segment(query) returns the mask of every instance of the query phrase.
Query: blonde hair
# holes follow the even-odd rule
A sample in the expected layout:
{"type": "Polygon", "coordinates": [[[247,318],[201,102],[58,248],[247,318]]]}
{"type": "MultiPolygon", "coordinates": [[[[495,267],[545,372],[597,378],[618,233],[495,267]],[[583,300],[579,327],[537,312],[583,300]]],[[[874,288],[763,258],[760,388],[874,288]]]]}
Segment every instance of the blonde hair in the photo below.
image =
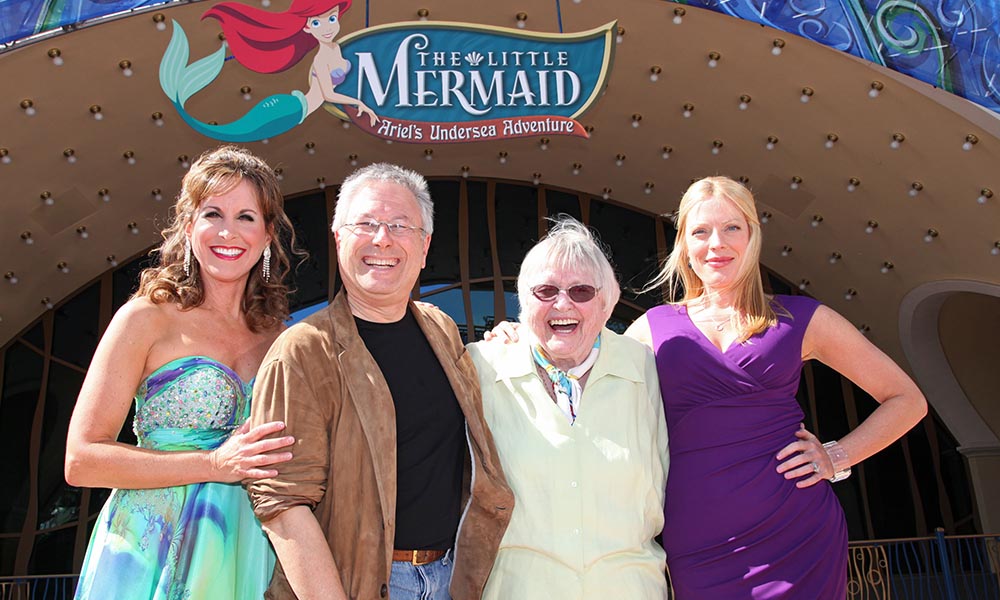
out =
{"type": "Polygon", "coordinates": [[[704,285],[691,266],[685,233],[688,219],[693,208],[701,202],[715,198],[729,200],[738,209],[748,224],[749,240],[742,265],[734,286],[736,290],[734,325],[739,332],[739,343],[777,324],[777,315],[764,291],[759,260],[762,246],[762,233],[753,195],[744,185],[730,178],[722,176],[705,177],[691,184],[682,197],[678,212],[674,247],[657,276],[641,291],[645,292],[666,285],[668,301],[687,306],[700,299],[705,295],[704,285]],[[679,284],[683,289],[683,295],[680,300],[675,300],[679,284]]]}
{"type": "Polygon", "coordinates": [[[266,331],[280,325],[288,316],[288,288],[283,281],[290,270],[290,261],[285,244],[297,255],[305,255],[296,246],[294,230],[283,208],[284,201],[274,171],[262,160],[243,148],[226,145],[203,153],[192,165],[182,181],[182,187],[172,211],[171,222],[161,233],[164,241],[153,253],[158,255],[157,264],[142,271],[138,290],[132,297],[147,297],[155,304],[170,302],[178,304],[183,311],[202,305],[204,301],[204,288],[197,259],[191,261],[190,275],[185,275],[183,267],[187,227],[194,221],[196,212],[205,199],[227,193],[244,180],[254,191],[271,242],[270,281],[265,281],[262,274],[261,260],[252,268],[247,279],[241,307],[250,330],[254,332],[266,331]]]}

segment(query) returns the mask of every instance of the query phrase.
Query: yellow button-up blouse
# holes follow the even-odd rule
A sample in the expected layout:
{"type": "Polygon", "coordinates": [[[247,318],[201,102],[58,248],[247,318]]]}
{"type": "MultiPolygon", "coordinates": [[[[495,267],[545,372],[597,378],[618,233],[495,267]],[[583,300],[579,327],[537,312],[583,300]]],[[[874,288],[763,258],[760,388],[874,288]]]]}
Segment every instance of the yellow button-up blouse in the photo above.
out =
{"type": "Polygon", "coordinates": [[[600,354],[586,382],[575,423],[571,426],[544,388],[552,384],[538,376],[525,335],[517,344],[482,342],[468,346],[481,382],[485,417],[491,429],[508,482],[516,497],[515,507],[483,596],[484,600],[591,600],[616,598],[661,600],[666,597],[665,554],[653,538],[662,530],[664,489],[668,466],[667,435],[655,364],[651,351],[638,342],[603,329],[600,354]]]}

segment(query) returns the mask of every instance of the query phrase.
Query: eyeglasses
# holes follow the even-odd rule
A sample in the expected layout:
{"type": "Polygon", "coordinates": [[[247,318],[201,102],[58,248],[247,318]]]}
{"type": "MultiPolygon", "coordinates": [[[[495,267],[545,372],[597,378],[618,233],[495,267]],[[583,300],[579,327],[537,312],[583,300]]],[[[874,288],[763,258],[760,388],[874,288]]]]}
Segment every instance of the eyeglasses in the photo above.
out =
{"type": "Polygon", "coordinates": [[[548,284],[536,285],[530,289],[532,295],[542,302],[553,302],[561,291],[565,291],[566,293],[573,302],[582,303],[588,302],[593,299],[600,289],[590,285],[576,285],[564,290],[556,286],[548,284]]]}
{"type": "Polygon", "coordinates": [[[413,236],[420,234],[426,234],[426,231],[419,227],[405,225],[405,224],[372,220],[361,222],[342,225],[357,235],[373,236],[376,235],[380,228],[384,225],[389,235],[394,237],[413,236]]]}

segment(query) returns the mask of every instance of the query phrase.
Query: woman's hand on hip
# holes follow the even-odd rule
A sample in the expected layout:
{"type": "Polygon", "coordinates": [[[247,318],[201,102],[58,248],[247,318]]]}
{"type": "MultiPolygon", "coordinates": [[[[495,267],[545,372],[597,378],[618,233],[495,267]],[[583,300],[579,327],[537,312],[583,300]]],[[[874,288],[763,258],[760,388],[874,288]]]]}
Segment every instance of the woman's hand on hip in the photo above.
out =
{"type": "Polygon", "coordinates": [[[832,461],[817,437],[803,427],[795,433],[798,440],[787,445],[775,456],[778,461],[777,472],[783,474],[786,479],[797,479],[796,488],[807,488],[833,476],[834,472],[832,461]]]}

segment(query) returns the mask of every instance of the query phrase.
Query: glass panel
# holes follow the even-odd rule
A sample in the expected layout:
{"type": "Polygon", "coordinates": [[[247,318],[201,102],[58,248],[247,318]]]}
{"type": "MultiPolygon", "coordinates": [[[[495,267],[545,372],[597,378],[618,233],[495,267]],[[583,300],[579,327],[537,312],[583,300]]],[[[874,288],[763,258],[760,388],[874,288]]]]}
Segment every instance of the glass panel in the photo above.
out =
{"type": "Polygon", "coordinates": [[[110,496],[111,490],[106,488],[92,488],[90,498],[88,505],[88,538],[95,522],[96,521],[92,518],[100,512],[110,496]]]}
{"type": "MultiPolygon", "coordinates": [[[[958,443],[945,427],[933,409],[928,417],[933,419],[933,428],[940,453],[940,476],[943,480],[952,513],[958,525],[955,534],[969,534],[980,533],[975,524],[975,508],[966,461],[958,451],[958,443]]],[[[922,476],[928,479],[927,485],[921,485],[922,491],[931,485],[929,476],[933,474],[933,470],[925,467],[932,464],[929,458],[922,462],[914,461],[916,465],[921,465],[925,468],[918,468],[916,475],[919,481],[922,476]]],[[[918,426],[910,435],[921,434],[926,444],[927,439],[924,427],[918,426]]],[[[938,526],[945,522],[942,517],[932,526],[938,526]]]]}
{"type": "Polygon", "coordinates": [[[79,504],[79,490],[68,486],[65,482],[63,465],[66,447],[66,438],[70,417],[83,380],[84,375],[52,361],[50,368],[39,457],[38,488],[38,529],[52,528],[77,519],[79,504]]]}
{"type": "MultiPolygon", "coordinates": [[[[855,476],[831,486],[835,493],[844,511],[848,529],[848,536],[850,540],[860,540],[871,539],[866,530],[864,508],[860,486],[861,478],[855,476]]],[[[869,471],[867,480],[872,479],[873,473],[869,471]]]]}
{"type": "MultiPolygon", "coordinates": [[[[471,288],[474,334],[476,340],[481,340],[485,331],[492,329],[495,324],[495,308],[492,282],[473,283],[471,288]]],[[[440,292],[436,292],[425,290],[421,300],[435,305],[455,320],[464,339],[467,329],[464,306],[460,288],[453,288],[440,292]]],[[[513,290],[513,281],[504,293],[509,318],[517,315],[519,307],[516,294],[513,290]]]]}
{"type": "Polygon", "coordinates": [[[326,301],[328,290],[327,286],[329,267],[329,225],[327,219],[325,193],[315,193],[290,199],[285,204],[286,213],[294,226],[298,245],[309,253],[308,258],[300,264],[301,257],[290,255],[292,270],[288,278],[289,288],[295,290],[289,298],[290,310],[294,311],[302,307],[326,301]]]}
{"type": "Polygon", "coordinates": [[[86,539],[90,541],[93,530],[97,522],[99,514],[104,507],[111,493],[111,489],[99,488],[94,488],[90,490],[90,497],[87,509],[87,516],[83,523],[77,525],[84,527],[86,531],[86,539]]]}
{"type": "Polygon", "coordinates": [[[458,218],[460,184],[454,181],[430,181],[429,185],[435,208],[434,231],[425,267],[420,276],[421,285],[429,285],[459,281],[460,277],[458,218]]]}
{"type": "Polygon", "coordinates": [[[567,214],[579,221],[583,220],[578,195],[551,189],[546,189],[545,193],[547,214],[552,217],[562,214],[567,214]]]}
{"type": "Polygon", "coordinates": [[[32,328],[27,331],[22,337],[28,342],[41,350],[44,346],[44,339],[43,326],[40,318],[32,328]]]}
{"type": "Polygon", "coordinates": [[[639,311],[628,305],[619,303],[615,308],[611,316],[606,324],[607,328],[619,334],[624,334],[625,330],[631,325],[633,321],[641,315],[644,311],[639,311]]]}
{"type": "Polygon", "coordinates": [[[841,376],[837,372],[817,361],[812,361],[818,417],[821,432],[812,432],[822,439],[838,439],[850,431],[841,385],[841,376]]]}
{"type": "Polygon", "coordinates": [[[54,319],[53,355],[86,369],[97,346],[100,293],[100,283],[95,283],[64,304],[55,312],[54,319]]]}
{"type": "Polygon", "coordinates": [[[664,218],[658,220],[663,231],[666,244],[666,249],[668,253],[671,251],[675,243],[677,231],[671,219],[664,218]]]}
{"type": "Polygon", "coordinates": [[[521,261],[526,253],[538,240],[537,189],[533,187],[497,183],[495,193],[496,205],[497,243],[499,254],[501,273],[507,276],[517,276],[521,261]]]}
{"type": "Polygon", "coordinates": [[[659,304],[659,299],[651,294],[636,294],[637,290],[642,288],[656,273],[659,265],[656,245],[655,220],[652,216],[642,214],[594,199],[591,203],[591,226],[599,231],[602,241],[609,247],[614,268],[620,279],[623,297],[647,308],[659,304]]]}
{"type": "Polygon", "coordinates": [[[71,573],[76,527],[69,527],[55,531],[42,533],[36,537],[34,546],[28,567],[29,573],[40,575],[71,573]]]}
{"type": "Polygon", "coordinates": [[[469,208],[469,243],[470,279],[489,277],[493,274],[491,245],[486,201],[487,195],[487,184],[480,182],[468,182],[467,189],[469,208]]]}
{"type": "Polygon", "coordinates": [[[505,295],[507,319],[510,321],[519,321],[520,305],[516,287],[516,280],[508,279],[503,281],[505,295]]]}
{"type": "MultiPolygon", "coordinates": [[[[913,498],[901,443],[896,442],[864,461],[866,473],[878,474],[866,477],[869,506],[873,517],[874,538],[897,538],[913,535],[916,523],[913,498]]],[[[876,401],[856,394],[857,399],[864,397],[864,403],[876,401]]]]}
{"type": "MultiPolygon", "coordinates": [[[[472,302],[474,334],[477,341],[482,340],[485,332],[492,329],[496,325],[493,283],[489,282],[471,284],[471,298],[472,302]]],[[[506,309],[510,318],[518,314],[518,304],[515,292],[504,290],[506,309]]]]}
{"type": "Polygon", "coordinates": [[[113,310],[116,310],[127,301],[130,296],[138,289],[140,279],[140,275],[142,270],[155,264],[156,257],[144,253],[138,257],[114,271],[113,276],[113,310]]]}
{"type": "Polygon", "coordinates": [[[422,295],[421,300],[434,305],[451,317],[456,323],[460,332],[462,339],[466,339],[465,335],[467,330],[466,321],[466,316],[462,296],[462,292],[460,288],[452,288],[444,291],[435,293],[431,290],[428,295],[422,295]]]}
{"type": "Polygon", "coordinates": [[[770,285],[773,294],[791,295],[797,293],[797,289],[793,292],[793,286],[768,268],[762,266],[762,276],[770,285]]]}
{"type": "Polygon", "coordinates": [[[43,361],[40,356],[23,345],[15,342],[5,353],[4,378],[2,394],[0,401],[0,445],[4,459],[0,463],[0,481],[5,482],[5,491],[0,496],[0,533],[11,533],[20,531],[24,523],[28,498],[29,443],[32,423],[39,395],[43,361]]]}
{"type": "MultiPolygon", "coordinates": [[[[0,574],[4,575],[8,575],[13,572],[16,559],[17,549],[19,541],[15,536],[14,538],[0,538],[0,574]]],[[[8,596],[2,596],[6,599],[8,596]]]]}
{"type": "Polygon", "coordinates": [[[80,497],[83,489],[70,486],[63,481],[53,492],[42,499],[38,521],[38,530],[47,530],[75,522],[79,519],[80,497]]]}

